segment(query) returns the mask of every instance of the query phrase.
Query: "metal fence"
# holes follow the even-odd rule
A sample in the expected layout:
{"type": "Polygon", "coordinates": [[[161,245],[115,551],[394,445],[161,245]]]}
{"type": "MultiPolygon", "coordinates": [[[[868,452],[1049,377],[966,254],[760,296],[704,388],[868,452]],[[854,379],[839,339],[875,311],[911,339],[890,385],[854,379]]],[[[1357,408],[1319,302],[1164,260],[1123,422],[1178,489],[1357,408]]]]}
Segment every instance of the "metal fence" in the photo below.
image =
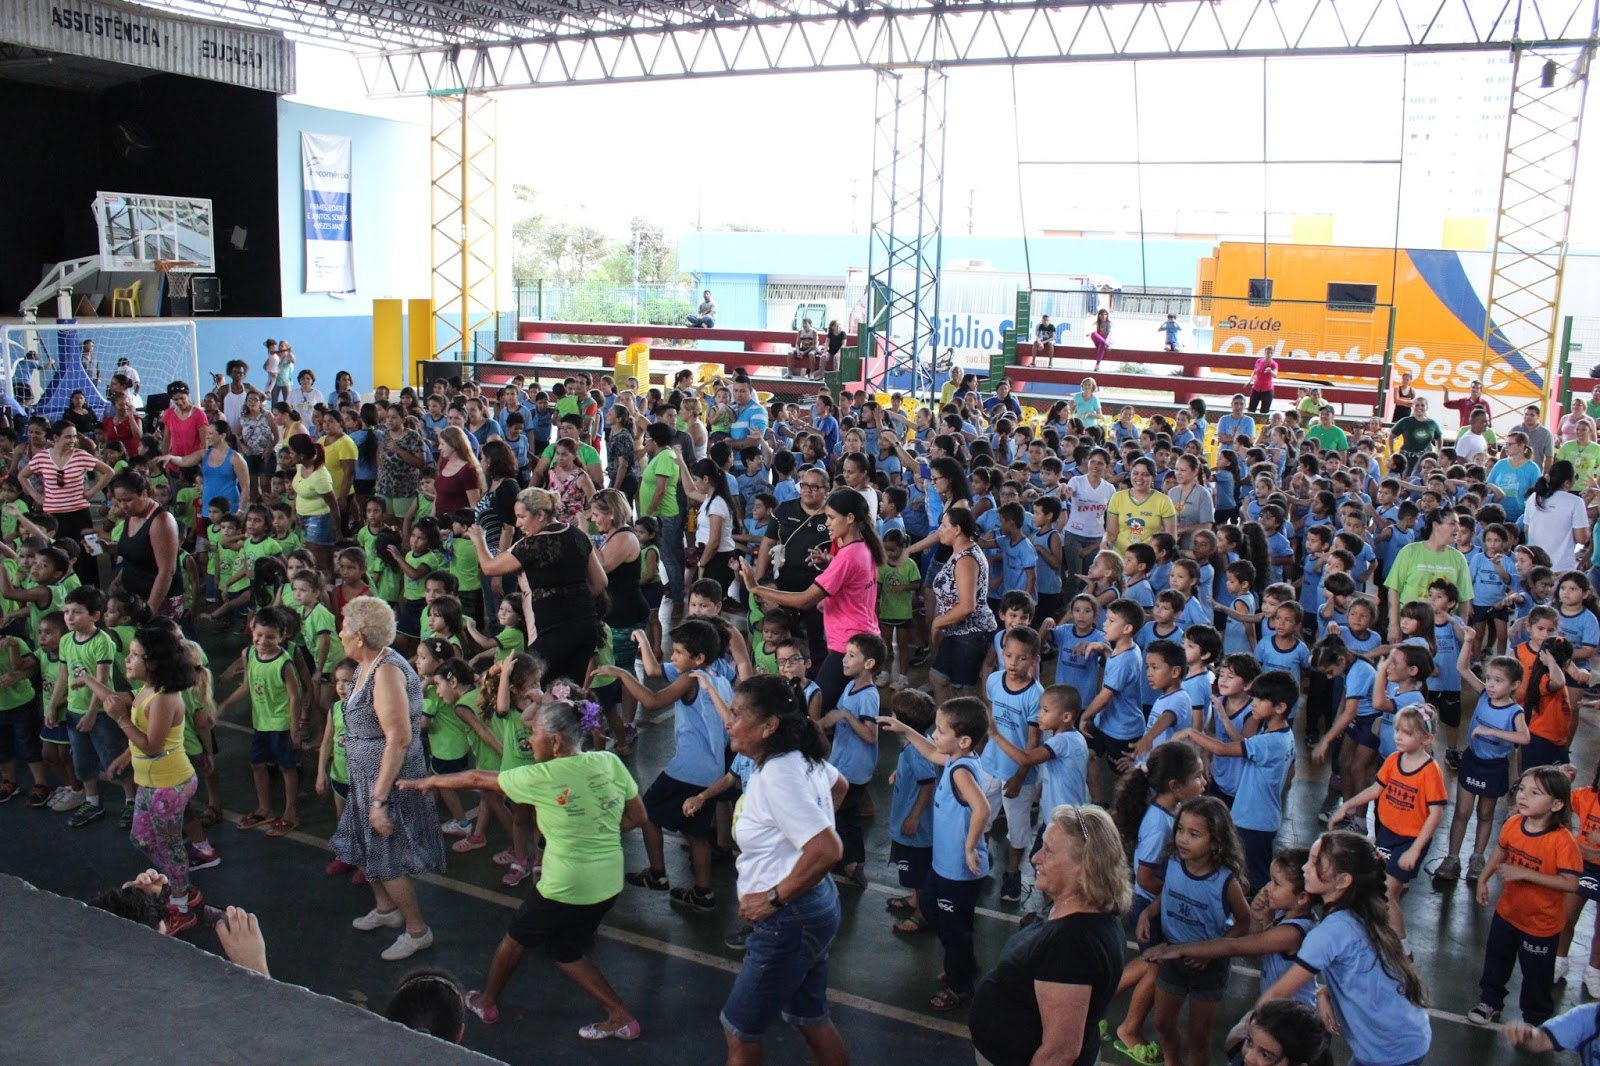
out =
{"type": "MultiPolygon", "coordinates": [[[[515,289],[518,320],[681,324],[687,315],[694,313],[700,303],[700,290],[688,283],[615,286],[592,284],[560,286],[538,280],[515,289]]],[[[744,287],[720,284],[716,295],[720,315],[726,318],[732,313],[740,322],[746,317],[742,292],[733,291],[744,287]]],[[[752,282],[748,287],[754,297],[759,298],[760,286],[752,282]]]]}

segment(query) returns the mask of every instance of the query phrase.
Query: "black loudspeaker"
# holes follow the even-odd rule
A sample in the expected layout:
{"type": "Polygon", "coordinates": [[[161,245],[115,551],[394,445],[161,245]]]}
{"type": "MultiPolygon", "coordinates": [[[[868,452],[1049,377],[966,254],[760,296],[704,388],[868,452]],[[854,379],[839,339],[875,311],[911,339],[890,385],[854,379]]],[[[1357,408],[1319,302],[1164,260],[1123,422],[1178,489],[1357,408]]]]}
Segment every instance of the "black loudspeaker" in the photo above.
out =
{"type": "Polygon", "coordinates": [[[460,378],[463,372],[463,364],[458,361],[436,360],[423,360],[419,363],[422,376],[423,396],[430,392],[434,380],[447,380],[453,377],[460,378]]]}
{"type": "Polygon", "coordinates": [[[197,276],[192,279],[191,290],[192,312],[196,314],[205,313],[219,313],[221,296],[220,291],[220,280],[215,276],[197,276]]]}

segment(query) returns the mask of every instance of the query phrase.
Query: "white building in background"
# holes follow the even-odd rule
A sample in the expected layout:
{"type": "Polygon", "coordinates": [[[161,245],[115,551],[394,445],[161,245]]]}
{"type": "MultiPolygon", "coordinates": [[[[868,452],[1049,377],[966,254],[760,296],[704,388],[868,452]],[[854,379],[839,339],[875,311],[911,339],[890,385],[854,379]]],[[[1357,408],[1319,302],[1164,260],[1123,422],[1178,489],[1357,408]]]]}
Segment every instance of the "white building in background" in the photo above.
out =
{"type": "Polygon", "coordinates": [[[1447,220],[1482,219],[1483,235],[1478,247],[1486,248],[1493,235],[1512,86],[1512,62],[1508,56],[1496,54],[1422,54],[1407,58],[1400,233],[1401,246],[1438,246],[1447,220]]]}

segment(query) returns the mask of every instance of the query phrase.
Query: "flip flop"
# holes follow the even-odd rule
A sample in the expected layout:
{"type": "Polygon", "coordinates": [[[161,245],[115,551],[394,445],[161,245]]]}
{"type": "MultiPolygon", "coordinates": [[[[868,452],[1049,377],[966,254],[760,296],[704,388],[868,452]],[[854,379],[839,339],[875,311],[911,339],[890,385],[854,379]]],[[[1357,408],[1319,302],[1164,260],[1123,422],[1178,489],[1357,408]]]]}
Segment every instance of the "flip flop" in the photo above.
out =
{"type": "Polygon", "coordinates": [[[269,815],[264,815],[254,812],[250,812],[239,819],[235,826],[241,830],[251,830],[265,827],[271,825],[275,820],[269,815]]]}
{"type": "Polygon", "coordinates": [[[578,1034],[583,1040],[594,1041],[609,1039],[617,1039],[625,1041],[637,1040],[641,1034],[641,1026],[637,1019],[633,1019],[621,1027],[609,1030],[604,1029],[597,1025],[585,1025],[578,1030],[578,1034]]]}
{"type": "Polygon", "coordinates": [[[1136,1045],[1132,1048],[1127,1047],[1119,1037],[1113,1042],[1112,1049],[1144,1066],[1159,1066],[1164,1061],[1159,1044],[1155,1040],[1136,1045]]]}
{"type": "Polygon", "coordinates": [[[917,913],[919,909],[911,903],[909,896],[898,896],[889,898],[886,903],[886,909],[893,913],[903,915],[917,913]]]}
{"type": "Polygon", "coordinates": [[[469,991],[465,999],[465,1003],[469,1010],[485,1024],[490,1025],[497,1024],[500,1019],[500,1012],[497,1005],[485,1007],[479,1005],[475,998],[482,994],[478,991],[469,991]]]}
{"type": "Polygon", "coordinates": [[[926,919],[920,914],[909,914],[893,924],[892,928],[895,932],[908,935],[924,933],[930,931],[930,926],[926,919]]]}
{"type": "Polygon", "coordinates": [[[298,821],[289,821],[285,819],[279,818],[273,820],[265,831],[265,835],[276,838],[281,838],[298,829],[299,825],[298,821]]]}

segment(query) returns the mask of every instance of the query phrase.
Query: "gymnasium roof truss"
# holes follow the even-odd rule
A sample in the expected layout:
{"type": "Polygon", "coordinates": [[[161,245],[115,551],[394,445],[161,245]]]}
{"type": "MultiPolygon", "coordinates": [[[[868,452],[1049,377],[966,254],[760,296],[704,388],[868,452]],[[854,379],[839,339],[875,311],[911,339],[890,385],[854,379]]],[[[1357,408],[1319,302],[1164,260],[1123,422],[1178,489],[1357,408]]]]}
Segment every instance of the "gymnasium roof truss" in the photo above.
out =
{"type": "Polygon", "coordinates": [[[806,71],[857,70],[936,63],[944,67],[1132,59],[1378,54],[1497,50],[1528,42],[1593,43],[1595,0],[1109,0],[1100,3],[1008,0],[549,0],[144,0],[151,6],[282,30],[293,37],[356,51],[370,93],[379,96],[806,71]]]}

